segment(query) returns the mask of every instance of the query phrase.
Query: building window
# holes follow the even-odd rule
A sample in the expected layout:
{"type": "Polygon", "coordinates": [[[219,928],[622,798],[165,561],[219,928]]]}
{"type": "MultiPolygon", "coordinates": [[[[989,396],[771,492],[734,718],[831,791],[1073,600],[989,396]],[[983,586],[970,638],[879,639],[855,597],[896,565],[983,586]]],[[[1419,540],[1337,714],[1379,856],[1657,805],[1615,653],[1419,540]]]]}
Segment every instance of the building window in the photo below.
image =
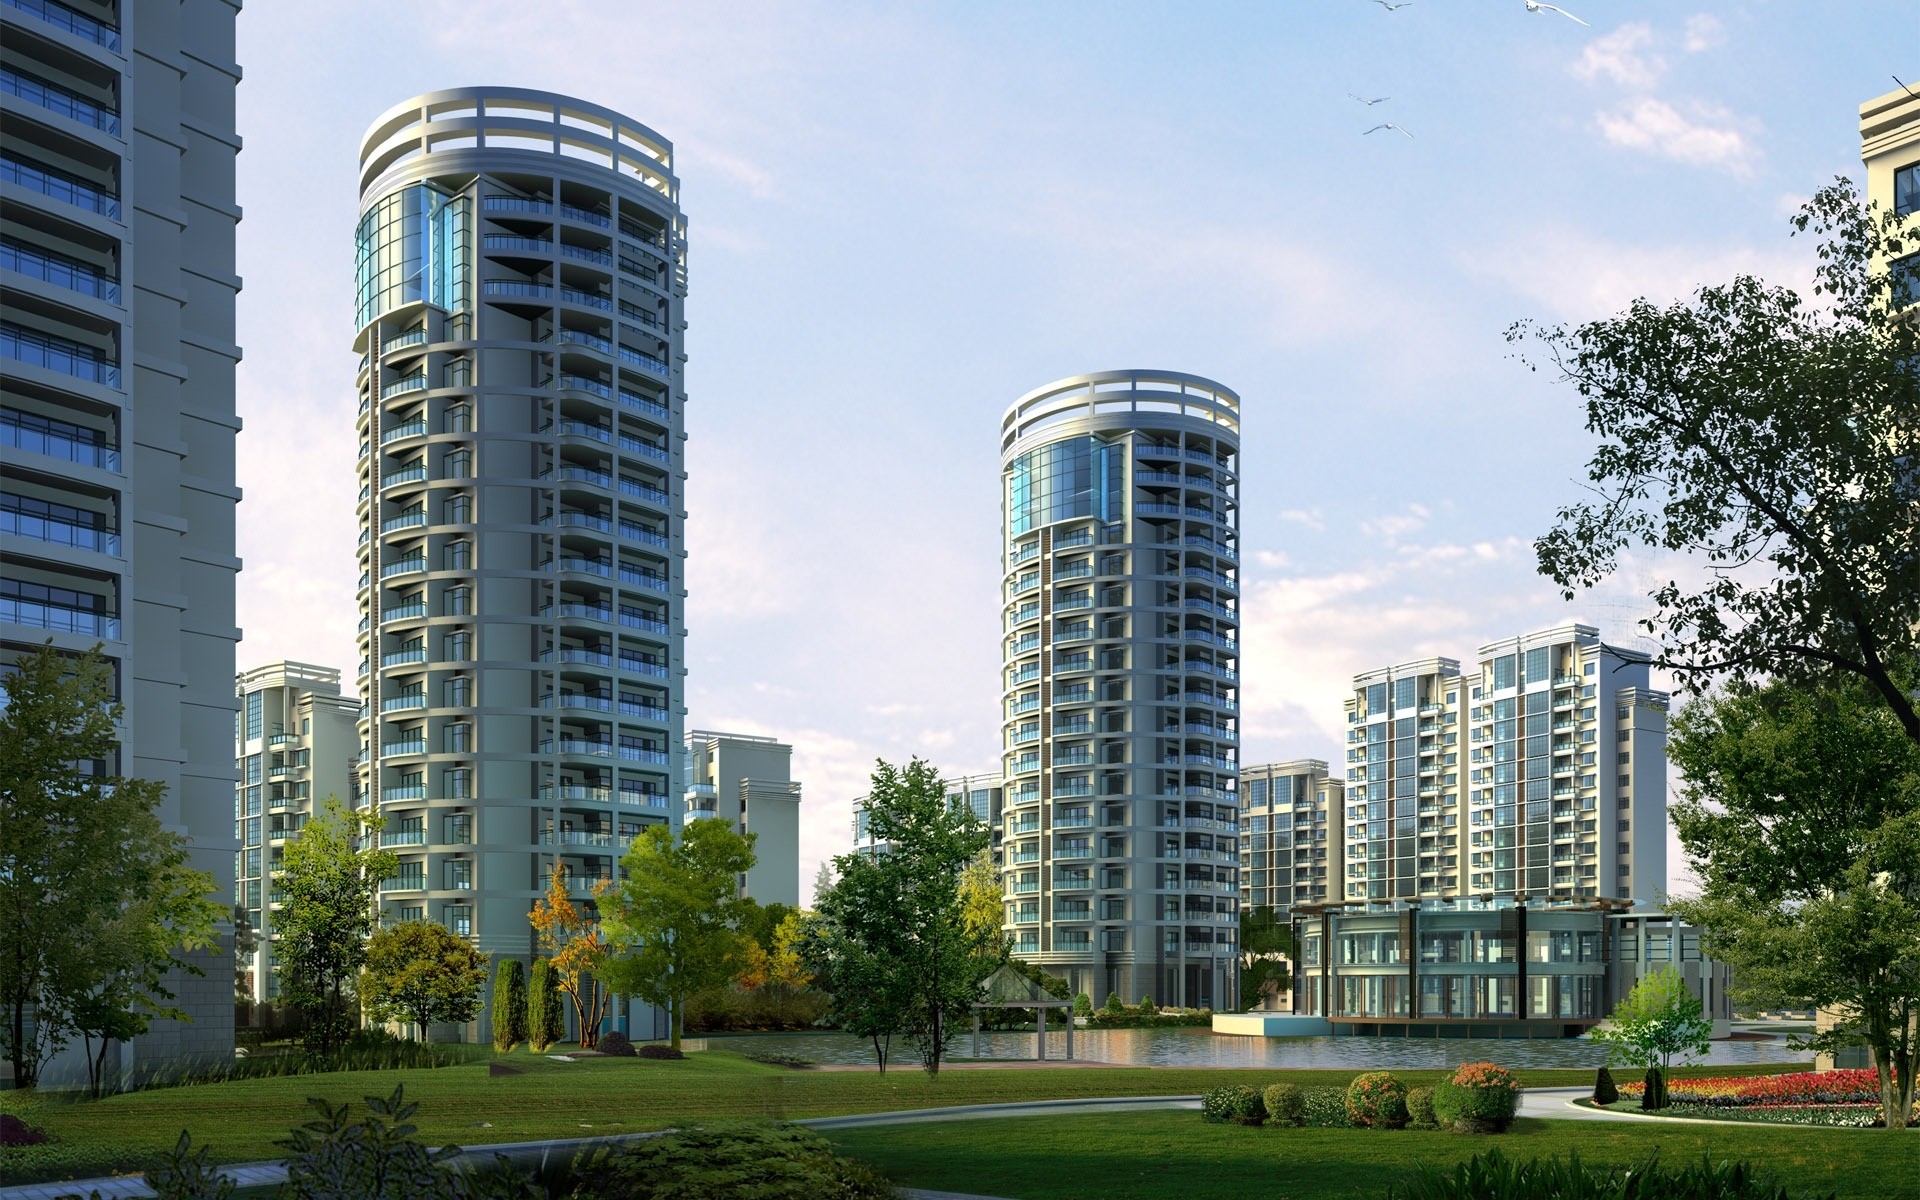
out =
{"type": "Polygon", "coordinates": [[[443,820],[443,843],[451,845],[464,845],[473,843],[473,815],[464,813],[446,814],[443,820]]]}
{"type": "Polygon", "coordinates": [[[263,694],[256,692],[248,695],[246,699],[246,740],[251,741],[260,739],[263,732],[263,694]]]}
{"type": "Polygon", "coordinates": [[[469,859],[450,859],[445,864],[445,886],[447,890],[471,890],[473,886],[473,862],[469,859]]]}
{"type": "Polygon", "coordinates": [[[444,907],[445,924],[449,931],[457,936],[468,937],[473,935],[472,905],[450,904],[444,907]]]}
{"type": "Polygon", "coordinates": [[[446,433],[472,433],[472,424],[473,410],[470,404],[463,403],[448,406],[445,417],[446,433]]]}
{"type": "Polygon", "coordinates": [[[1904,216],[1920,211],[1920,162],[1896,169],[1893,182],[1893,204],[1895,216],[1904,216]]]}
{"type": "Polygon", "coordinates": [[[472,733],[472,724],[465,722],[456,722],[446,726],[443,732],[443,745],[446,753],[465,753],[471,751],[472,733]]]}
{"type": "Polygon", "coordinates": [[[472,797],[472,771],[467,768],[453,768],[443,771],[443,797],[463,799],[472,797]]]}
{"type": "Polygon", "coordinates": [[[471,496],[465,493],[457,493],[447,497],[444,509],[446,524],[463,525],[472,523],[473,502],[471,496]]]}
{"type": "Polygon", "coordinates": [[[444,473],[446,478],[467,478],[472,476],[472,451],[465,447],[448,450],[444,462],[444,473]]]}
{"type": "Polygon", "coordinates": [[[471,615],[472,603],[472,589],[467,586],[450,587],[444,595],[443,602],[444,615],[455,616],[471,615]]]}
{"type": "Polygon", "coordinates": [[[466,661],[472,657],[472,631],[458,630],[447,633],[444,638],[443,660],[448,661],[466,661]]]}
{"type": "Polygon", "coordinates": [[[449,678],[443,683],[444,706],[452,708],[470,707],[472,702],[472,681],[469,677],[462,675],[449,678]]]}

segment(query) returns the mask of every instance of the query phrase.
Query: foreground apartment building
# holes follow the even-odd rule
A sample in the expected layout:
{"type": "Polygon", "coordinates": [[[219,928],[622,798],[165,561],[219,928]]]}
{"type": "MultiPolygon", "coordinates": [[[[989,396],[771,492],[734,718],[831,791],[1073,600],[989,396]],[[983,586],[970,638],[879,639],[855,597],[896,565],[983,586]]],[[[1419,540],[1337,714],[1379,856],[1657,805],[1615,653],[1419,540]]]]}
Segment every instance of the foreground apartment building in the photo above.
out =
{"type": "MultiPolygon", "coordinates": [[[[235,22],[239,3],[226,0],[37,0],[0,4],[0,441],[6,468],[0,487],[0,657],[7,661],[49,642],[70,654],[101,647],[125,710],[118,755],[95,769],[164,783],[159,820],[188,839],[192,866],[214,876],[223,900],[233,890],[232,745],[236,557],[235,394],[236,201],[235,22]]],[[[205,975],[177,973],[166,982],[192,1022],[164,1021],[109,1056],[108,1074],[134,1077],[181,1056],[229,1054],[232,1047],[232,961],[224,946],[194,959],[205,975]]],[[[77,1059],[52,1063],[42,1080],[50,1084],[84,1076],[77,1059]]]]}
{"type": "Polygon", "coordinates": [[[680,822],[683,724],[683,351],[686,235],[670,143],[625,115],[561,95],[507,88],[461,88],[418,95],[377,118],[360,147],[361,218],[356,237],[360,552],[362,795],[386,817],[385,839],[402,857],[380,900],[389,919],[430,918],[469,935],[495,960],[532,954],[528,911],[561,866],[577,899],[616,874],[623,850],[645,825],[680,822]]]}
{"type": "Polygon", "coordinates": [[[1218,383],[1192,375],[1146,370],[1091,373],[1049,384],[1016,400],[1003,418],[1003,886],[1013,951],[1102,1003],[1109,994],[1193,1007],[1230,1005],[1237,985],[1238,835],[1237,771],[1239,397],[1218,383]]]}

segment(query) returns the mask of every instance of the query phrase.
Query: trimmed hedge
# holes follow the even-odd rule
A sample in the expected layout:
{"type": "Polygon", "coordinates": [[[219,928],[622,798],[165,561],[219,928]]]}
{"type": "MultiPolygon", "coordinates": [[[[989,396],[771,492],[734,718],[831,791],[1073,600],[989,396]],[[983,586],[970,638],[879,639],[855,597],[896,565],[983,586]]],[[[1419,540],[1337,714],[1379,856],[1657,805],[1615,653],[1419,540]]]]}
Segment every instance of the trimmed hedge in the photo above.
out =
{"type": "Polygon", "coordinates": [[[1349,1121],[1355,1126],[1382,1129],[1400,1129],[1408,1123],[1407,1087],[1388,1071],[1363,1073],[1350,1083],[1346,1092],[1346,1104],[1349,1121]]]}
{"type": "Polygon", "coordinates": [[[1248,1086],[1231,1085],[1212,1089],[1203,1095],[1201,1105],[1203,1119],[1212,1123],[1233,1123],[1254,1126],[1264,1123],[1267,1113],[1261,1093],[1248,1086]]]}
{"type": "Polygon", "coordinates": [[[1438,1128],[1434,1105],[1434,1089],[1430,1087],[1417,1087],[1409,1090],[1406,1096],[1406,1106],[1409,1118],[1408,1128],[1420,1130],[1430,1130],[1438,1128]]]}
{"type": "Polygon", "coordinates": [[[1305,1102],[1301,1087],[1290,1083],[1278,1083],[1266,1087],[1262,1093],[1262,1099],[1270,1120],[1277,1125],[1300,1126],[1303,1122],[1305,1102]]]}

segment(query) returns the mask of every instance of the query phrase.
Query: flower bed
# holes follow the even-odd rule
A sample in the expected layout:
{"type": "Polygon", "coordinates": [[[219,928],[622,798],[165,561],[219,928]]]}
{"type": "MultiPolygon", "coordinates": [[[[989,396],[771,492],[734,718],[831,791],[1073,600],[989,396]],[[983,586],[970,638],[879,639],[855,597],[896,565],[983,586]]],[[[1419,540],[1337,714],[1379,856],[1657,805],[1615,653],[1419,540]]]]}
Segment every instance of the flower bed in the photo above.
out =
{"type": "MultiPolygon", "coordinates": [[[[1875,1070],[1844,1069],[1831,1071],[1726,1078],[1674,1079],[1668,1082],[1669,1104],[1714,1108],[1801,1108],[1816,1106],[1880,1105],[1879,1086],[1875,1070]]],[[[1644,1090],[1644,1082],[1632,1082],[1619,1085],[1620,1099],[1638,1102],[1644,1090]]]]}

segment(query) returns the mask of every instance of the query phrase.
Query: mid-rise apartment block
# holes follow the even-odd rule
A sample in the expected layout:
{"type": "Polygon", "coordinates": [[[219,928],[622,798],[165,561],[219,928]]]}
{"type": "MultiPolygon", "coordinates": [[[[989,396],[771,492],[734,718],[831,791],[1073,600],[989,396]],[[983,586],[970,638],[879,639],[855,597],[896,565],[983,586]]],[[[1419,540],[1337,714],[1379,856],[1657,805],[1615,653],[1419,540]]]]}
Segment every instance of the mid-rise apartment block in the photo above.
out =
{"type": "Polygon", "coordinates": [[[273,1002],[279,993],[273,949],[273,921],[279,902],[274,881],[288,841],[297,836],[313,813],[331,797],[344,805],[352,803],[357,767],[357,701],[342,695],[340,670],[334,668],[282,660],[240,673],[235,686],[240,708],[235,719],[235,830],[240,848],[235,855],[235,906],[244,911],[259,943],[251,957],[236,957],[235,971],[248,977],[246,991],[256,1002],[273,1002]]]}
{"type": "Polygon", "coordinates": [[[1239,397],[1220,383],[1181,373],[1143,370],[1088,373],[1042,387],[1016,400],[1002,421],[1004,888],[1013,951],[1102,1002],[1110,993],[1170,1005],[1224,1007],[1233,1003],[1238,963],[1238,561],[1239,397]]]}
{"type": "Polygon", "coordinates": [[[1377,901],[1460,894],[1464,861],[1464,689],[1457,660],[1430,658],[1356,674],[1353,693],[1346,703],[1348,733],[1343,852],[1344,899],[1377,901]]]}
{"type": "MultiPolygon", "coordinates": [[[[0,657],[7,661],[49,642],[67,654],[101,647],[125,711],[116,759],[96,768],[165,784],[159,819],[188,839],[192,865],[213,875],[224,898],[233,880],[231,722],[235,649],[236,362],[235,273],[236,19],[234,0],[15,0],[0,6],[0,333],[0,657]]],[[[195,959],[205,975],[178,973],[166,982],[191,1022],[167,1021],[109,1055],[108,1075],[136,1076],[173,1057],[231,1053],[233,963],[224,946],[195,959]]],[[[74,1073],[57,1061],[42,1078],[54,1083],[74,1073]]]]}
{"type": "Polygon", "coordinates": [[[740,895],[767,904],[799,905],[799,825],[802,785],[791,779],[792,746],[761,736],[693,730],[685,737],[685,820],[716,819],[727,821],[738,833],[755,835],[756,864],[740,878],[740,895]]]}
{"type": "Polygon", "coordinates": [[[533,953],[528,913],[557,867],[584,904],[644,825],[679,822],[684,711],[684,318],[686,238],[671,143],[623,114],[564,96],[512,88],[462,88],[417,95],[378,117],[360,153],[361,218],[356,233],[362,726],[364,797],[381,812],[402,864],[380,897],[390,919],[430,918],[468,936],[493,959],[533,953]]]}
{"type": "MultiPolygon", "coordinates": [[[[1000,867],[1003,836],[1001,817],[1005,802],[1004,780],[997,774],[954,775],[943,779],[947,802],[955,808],[966,807],[991,830],[990,854],[995,865],[1000,867]]],[[[884,853],[888,847],[872,831],[867,799],[864,795],[853,800],[852,833],[855,853],[865,854],[884,853]]]]}
{"type": "Polygon", "coordinates": [[[1268,906],[1284,917],[1300,905],[1323,903],[1342,896],[1344,888],[1344,781],[1330,773],[1325,760],[1301,759],[1258,765],[1243,765],[1240,774],[1241,823],[1239,892],[1243,908],[1268,906]]]}

